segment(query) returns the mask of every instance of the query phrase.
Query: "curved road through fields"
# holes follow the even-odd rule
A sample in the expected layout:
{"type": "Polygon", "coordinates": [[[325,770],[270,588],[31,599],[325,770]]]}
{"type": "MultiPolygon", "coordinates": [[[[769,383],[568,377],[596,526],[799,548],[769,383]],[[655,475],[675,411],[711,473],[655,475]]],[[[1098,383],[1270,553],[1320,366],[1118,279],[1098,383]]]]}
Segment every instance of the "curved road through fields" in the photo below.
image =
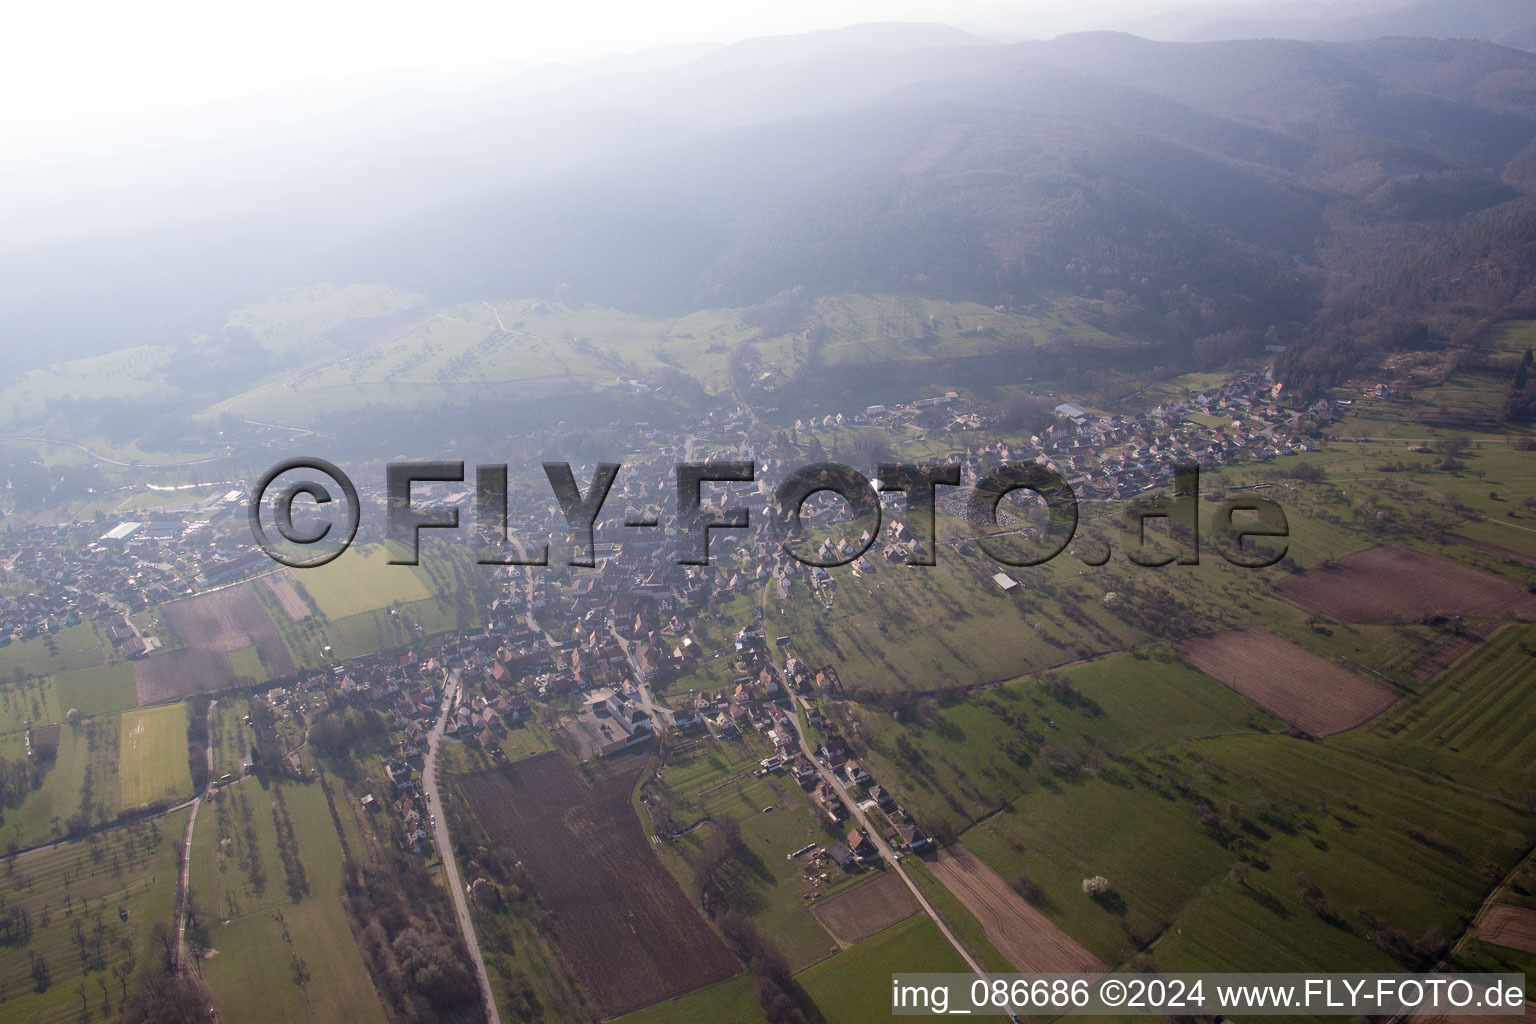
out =
{"type": "Polygon", "coordinates": [[[464,939],[476,972],[484,999],[488,1024],[500,1024],[498,1012],[467,904],[466,893],[454,856],[436,777],[436,768],[439,749],[448,718],[461,696],[460,675],[455,671],[447,676],[443,692],[441,713],[428,738],[428,748],[422,774],[424,791],[429,812],[432,816],[435,841],[448,878],[449,888],[464,939]]]}

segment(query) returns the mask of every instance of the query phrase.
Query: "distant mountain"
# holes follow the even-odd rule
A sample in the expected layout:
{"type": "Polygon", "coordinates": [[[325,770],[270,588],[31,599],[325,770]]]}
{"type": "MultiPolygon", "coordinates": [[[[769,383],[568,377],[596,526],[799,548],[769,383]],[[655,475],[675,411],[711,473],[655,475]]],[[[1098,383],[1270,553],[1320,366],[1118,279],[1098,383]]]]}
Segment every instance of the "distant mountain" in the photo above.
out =
{"type": "MultiPolygon", "coordinates": [[[[1157,344],[1173,359],[1218,335],[1224,351],[1266,336],[1319,336],[1345,320],[1368,334],[1376,328],[1347,309],[1362,274],[1435,274],[1434,254],[1473,251],[1454,231],[1474,219],[1496,252],[1518,233],[1495,226],[1536,187],[1536,55],[1484,42],[1395,39],[1334,43],[1263,40],[1171,44],[1104,32],[1002,46],[938,26],[869,26],[609,64],[601,74],[522,78],[470,93],[418,97],[394,119],[380,102],[297,133],[240,139],[239,164],[281,161],[282,174],[220,179],[208,153],[176,154],[165,171],[197,186],[157,192],[155,226],[0,255],[0,325],[38,350],[80,352],[177,337],[243,300],[283,285],[319,280],[385,282],[438,299],[555,296],[665,314],[710,305],[749,305],[796,286],[808,293],[890,290],[1002,304],[1072,295],[1102,303],[1105,326],[1157,344]],[[1412,247],[1413,265],[1384,262],[1384,249],[1412,247]]],[[[1416,314],[1470,324],[1470,315],[1407,283],[1416,314]]],[[[1489,288],[1489,317],[1516,288],[1489,288]]]]}
{"type": "Polygon", "coordinates": [[[1195,41],[1265,38],[1280,38],[1323,41],[1351,41],[1390,37],[1416,37],[1481,40],[1524,50],[1536,50],[1536,5],[1527,0],[1414,0],[1408,3],[1386,4],[1370,0],[1353,3],[1278,7],[1271,13],[1254,16],[1213,19],[1188,32],[1186,38],[1195,41]]]}

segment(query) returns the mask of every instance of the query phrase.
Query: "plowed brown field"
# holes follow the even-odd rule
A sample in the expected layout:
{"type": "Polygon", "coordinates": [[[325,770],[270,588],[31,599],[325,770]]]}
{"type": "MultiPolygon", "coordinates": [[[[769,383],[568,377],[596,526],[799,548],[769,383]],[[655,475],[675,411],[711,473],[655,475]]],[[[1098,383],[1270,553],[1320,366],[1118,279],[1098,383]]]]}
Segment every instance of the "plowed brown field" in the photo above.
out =
{"type": "Polygon", "coordinates": [[[1361,552],[1338,561],[1333,568],[1317,568],[1285,578],[1276,586],[1278,593],[1342,622],[1386,624],[1420,622],[1439,616],[1536,619],[1536,598],[1516,584],[1458,563],[1402,547],[1388,546],[1361,552]]]}
{"type": "Polygon", "coordinates": [[[1186,640],[1179,649],[1185,660],[1309,734],[1321,737],[1351,729],[1373,718],[1397,700],[1397,693],[1264,629],[1242,629],[1186,640]]]}
{"type": "Polygon", "coordinates": [[[878,877],[812,905],[812,912],[826,929],[842,943],[850,945],[878,932],[916,913],[920,909],[911,893],[893,871],[888,870],[878,877]]]}
{"type": "Polygon", "coordinates": [[[991,868],[958,843],[940,850],[929,864],[935,874],[978,920],[992,945],[1021,973],[1056,973],[1101,972],[1107,969],[1100,960],[1019,895],[991,868]]]}
{"type": "Polygon", "coordinates": [[[461,779],[462,792],[494,840],[510,848],[529,872],[555,940],[590,1004],[607,1019],[736,975],[739,964],[659,860],[642,828],[629,798],[646,760],[637,756],[605,765],[594,786],[560,753],[549,753],[461,779]]]}
{"type": "Polygon", "coordinates": [[[1536,910],[1503,905],[1496,905],[1489,908],[1478,926],[1478,938],[1484,941],[1536,954],[1536,910]]]}

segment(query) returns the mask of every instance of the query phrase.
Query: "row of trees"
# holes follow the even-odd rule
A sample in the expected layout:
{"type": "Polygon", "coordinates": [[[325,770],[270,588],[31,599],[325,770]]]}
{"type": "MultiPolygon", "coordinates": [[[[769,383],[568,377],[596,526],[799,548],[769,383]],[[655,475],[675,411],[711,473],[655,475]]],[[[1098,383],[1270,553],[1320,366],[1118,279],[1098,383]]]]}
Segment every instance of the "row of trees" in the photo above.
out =
{"type": "Polygon", "coordinates": [[[187,736],[189,767],[195,793],[202,793],[209,784],[208,750],[210,742],[207,725],[211,698],[205,694],[192,696],[189,702],[187,736]]]}

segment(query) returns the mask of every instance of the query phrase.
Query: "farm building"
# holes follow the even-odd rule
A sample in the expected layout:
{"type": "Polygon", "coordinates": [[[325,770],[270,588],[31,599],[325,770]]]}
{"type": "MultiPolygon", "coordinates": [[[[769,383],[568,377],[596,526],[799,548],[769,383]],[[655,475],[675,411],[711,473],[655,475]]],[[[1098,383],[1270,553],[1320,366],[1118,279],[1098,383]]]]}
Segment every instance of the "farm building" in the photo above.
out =
{"type": "Polygon", "coordinates": [[[125,542],[143,527],[142,523],[134,521],[125,521],[114,527],[101,536],[100,541],[105,542],[125,542]]]}
{"type": "Polygon", "coordinates": [[[1070,420],[1080,427],[1089,420],[1091,414],[1086,410],[1072,403],[1064,403],[1055,407],[1053,411],[1059,416],[1070,420]]]}

